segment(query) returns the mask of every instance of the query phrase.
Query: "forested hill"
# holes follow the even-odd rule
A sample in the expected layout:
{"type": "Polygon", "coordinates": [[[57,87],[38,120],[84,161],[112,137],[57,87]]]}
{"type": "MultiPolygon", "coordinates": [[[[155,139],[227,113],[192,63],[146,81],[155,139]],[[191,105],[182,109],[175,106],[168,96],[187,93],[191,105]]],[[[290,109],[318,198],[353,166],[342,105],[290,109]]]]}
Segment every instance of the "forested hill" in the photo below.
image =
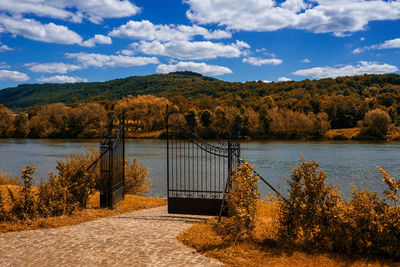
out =
{"type": "Polygon", "coordinates": [[[192,99],[202,98],[206,95],[216,98],[236,98],[236,97],[253,99],[257,97],[270,95],[275,98],[287,99],[292,98],[300,100],[310,99],[321,96],[336,95],[352,96],[363,99],[371,97],[377,97],[384,98],[392,104],[400,101],[400,75],[394,74],[341,77],[334,79],[311,80],[270,83],[265,83],[261,81],[256,81],[243,83],[222,81],[191,72],[174,72],[176,73],[141,76],[136,76],[104,82],[89,83],[47,84],[24,84],[16,87],[0,90],[0,103],[12,109],[17,109],[37,105],[61,102],[69,105],[78,102],[120,99],[128,95],[139,95],[150,94],[167,97],[182,96],[192,99]]]}

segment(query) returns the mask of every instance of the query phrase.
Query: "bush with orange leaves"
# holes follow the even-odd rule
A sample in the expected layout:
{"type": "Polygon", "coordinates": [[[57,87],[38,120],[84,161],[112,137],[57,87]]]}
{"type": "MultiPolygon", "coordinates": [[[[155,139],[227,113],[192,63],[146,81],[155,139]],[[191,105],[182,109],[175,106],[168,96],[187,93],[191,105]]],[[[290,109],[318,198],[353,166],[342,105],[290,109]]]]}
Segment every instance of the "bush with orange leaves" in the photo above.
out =
{"type": "Polygon", "coordinates": [[[353,185],[353,193],[350,201],[344,201],[336,188],[325,184],[326,175],[317,162],[301,159],[300,164],[295,166],[292,172],[291,178],[288,182],[289,186],[289,203],[280,200],[281,210],[280,214],[279,235],[281,239],[289,240],[308,248],[313,247],[348,254],[359,254],[371,256],[378,256],[396,258],[400,258],[400,210],[398,204],[398,193],[400,189],[400,179],[394,179],[386,171],[379,167],[379,171],[384,175],[383,181],[387,184],[388,188],[384,193],[385,198],[380,197],[377,193],[366,190],[360,190],[353,185]]]}
{"type": "Polygon", "coordinates": [[[243,163],[237,167],[237,169],[233,170],[231,178],[232,187],[227,195],[227,204],[229,217],[223,219],[222,223],[216,226],[216,231],[222,234],[228,239],[236,241],[251,240],[256,223],[257,204],[259,200],[260,196],[258,188],[258,181],[259,177],[254,173],[253,168],[249,163],[243,163]]]}
{"type": "MultiPolygon", "coordinates": [[[[87,185],[85,186],[87,180],[90,174],[88,168],[100,153],[92,146],[83,151],[67,155],[64,161],[57,161],[57,165],[58,175],[50,173],[50,179],[45,183],[40,185],[36,190],[31,187],[35,182],[35,178],[33,175],[36,171],[35,166],[28,166],[22,170],[22,177],[23,187],[15,193],[11,190],[8,191],[11,201],[11,208],[6,209],[3,201],[2,190],[0,190],[0,221],[13,220],[22,220],[33,219],[37,217],[42,217],[59,216],[64,214],[68,215],[82,206],[85,207],[89,197],[95,190],[99,182],[99,167],[94,171],[87,185]]],[[[126,194],[144,195],[149,189],[150,185],[150,180],[147,176],[149,169],[141,168],[139,163],[135,160],[131,161],[128,157],[125,162],[125,172],[126,194]]]]}

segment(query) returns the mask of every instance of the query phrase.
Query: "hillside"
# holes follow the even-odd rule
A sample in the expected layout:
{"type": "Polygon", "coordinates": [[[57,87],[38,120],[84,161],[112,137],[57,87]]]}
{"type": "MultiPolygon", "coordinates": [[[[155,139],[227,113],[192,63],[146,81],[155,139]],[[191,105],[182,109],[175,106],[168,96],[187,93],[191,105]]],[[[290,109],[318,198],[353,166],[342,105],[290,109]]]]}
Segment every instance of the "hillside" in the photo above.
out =
{"type": "Polygon", "coordinates": [[[204,77],[199,74],[188,72],[177,73],[142,76],[134,76],[126,78],[113,80],[105,82],[85,83],[47,84],[23,84],[16,87],[0,90],[0,103],[12,109],[18,109],[36,105],[40,105],[61,102],[69,105],[78,101],[83,102],[103,100],[111,100],[120,99],[125,96],[130,95],[137,95],[152,94],[160,96],[171,96],[177,93],[184,95],[185,88],[190,87],[195,84],[198,89],[202,91],[204,87],[213,87],[212,84],[216,82],[221,84],[221,81],[208,77],[204,77]]]}
{"type": "Polygon", "coordinates": [[[0,103],[11,109],[19,109],[31,106],[60,102],[70,105],[76,102],[85,102],[103,100],[115,100],[130,95],[140,95],[151,94],[170,98],[174,96],[182,96],[193,99],[201,98],[206,95],[222,99],[235,97],[252,98],[269,95],[283,99],[294,98],[300,100],[310,99],[314,97],[335,95],[352,96],[363,99],[370,97],[384,98],[392,104],[400,99],[400,75],[395,74],[355,76],[351,77],[341,77],[334,79],[310,80],[273,83],[267,83],[256,81],[243,83],[222,81],[191,72],[175,72],[177,73],[136,76],[104,82],[86,83],[52,84],[24,84],[16,87],[0,90],[0,103]]]}

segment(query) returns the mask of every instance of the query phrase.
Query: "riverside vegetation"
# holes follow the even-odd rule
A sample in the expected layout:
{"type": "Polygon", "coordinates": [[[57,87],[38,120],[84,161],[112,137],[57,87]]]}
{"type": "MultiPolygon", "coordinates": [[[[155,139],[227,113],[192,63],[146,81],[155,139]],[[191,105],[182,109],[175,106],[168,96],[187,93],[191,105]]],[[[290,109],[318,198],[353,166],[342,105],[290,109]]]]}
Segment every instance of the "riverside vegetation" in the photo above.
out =
{"type": "Polygon", "coordinates": [[[40,228],[73,224],[101,217],[109,216],[128,211],[164,205],[166,200],[143,197],[151,185],[148,176],[148,169],[141,168],[136,160],[127,159],[125,163],[126,181],[126,200],[114,211],[98,209],[99,205],[99,195],[98,191],[100,173],[98,167],[94,173],[86,188],[83,187],[89,175],[87,168],[99,154],[92,146],[80,153],[67,155],[64,161],[57,161],[58,175],[51,173],[48,181],[37,186],[33,186],[36,182],[34,175],[36,171],[35,166],[28,166],[22,170],[21,179],[11,178],[6,174],[0,175],[0,232],[24,229],[40,228]],[[80,194],[83,189],[83,196],[81,199],[80,194]]]}
{"type": "Polygon", "coordinates": [[[152,137],[160,135],[165,123],[163,119],[166,105],[182,114],[176,119],[190,121],[196,128],[199,135],[205,138],[216,138],[240,132],[241,137],[295,139],[319,139],[323,138],[346,139],[350,136],[330,131],[327,135],[328,129],[353,129],[356,133],[350,137],[356,139],[399,139],[400,113],[400,76],[395,74],[354,76],[331,79],[295,81],[272,83],[257,81],[242,83],[234,83],[222,81],[190,72],[175,73],[126,78],[102,83],[22,85],[0,91],[0,102],[6,106],[0,106],[0,137],[17,137],[62,138],[91,137],[99,135],[98,129],[108,118],[116,118],[124,108],[128,110],[127,117],[136,124],[140,134],[154,132],[158,135],[146,135],[152,137]],[[23,113],[12,114],[18,110],[23,113]]]}
{"type": "Polygon", "coordinates": [[[257,177],[249,164],[240,165],[232,176],[233,188],[227,197],[230,215],[219,223],[214,219],[195,225],[177,238],[184,243],[195,248],[199,252],[233,266],[264,266],[268,265],[281,266],[295,265],[306,266],[331,266],[390,265],[400,261],[400,211],[399,200],[400,178],[395,179],[386,171],[378,167],[383,176],[382,181],[388,186],[383,195],[353,186],[353,193],[351,199],[347,201],[343,200],[335,186],[325,184],[326,174],[315,161],[307,161],[302,159],[291,171],[291,177],[287,181],[289,189],[287,202],[280,196],[260,201],[257,186],[257,177]]]}
{"type": "MultiPolygon", "coordinates": [[[[246,102],[237,102],[233,105],[227,103],[208,108],[192,107],[185,112],[184,104],[163,98],[149,95],[135,97],[131,96],[109,103],[86,103],[76,104],[70,107],[60,103],[34,107],[28,109],[28,115],[22,112],[16,115],[4,106],[0,105],[0,137],[66,138],[81,138],[96,137],[100,135],[99,129],[104,128],[110,120],[116,121],[122,112],[126,110],[126,117],[129,123],[136,126],[128,129],[127,136],[156,137],[162,136],[165,125],[164,117],[166,106],[169,105],[174,121],[179,124],[187,125],[196,130],[197,134],[204,138],[218,138],[239,133],[242,137],[292,139],[321,139],[329,137],[327,133],[334,119],[323,110],[317,113],[296,111],[283,107],[279,107],[271,97],[262,97],[256,107],[246,105],[246,102]]],[[[397,139],[400,135],[386,108],[380,107],[365,112],[364,116],[357,121],[358,133],[351,138],[355,139],[386,139],[390,130],[392,139],[397,139]]],[[[331,139],[347,139],[341,134],[331,135],[331,139]]]]}

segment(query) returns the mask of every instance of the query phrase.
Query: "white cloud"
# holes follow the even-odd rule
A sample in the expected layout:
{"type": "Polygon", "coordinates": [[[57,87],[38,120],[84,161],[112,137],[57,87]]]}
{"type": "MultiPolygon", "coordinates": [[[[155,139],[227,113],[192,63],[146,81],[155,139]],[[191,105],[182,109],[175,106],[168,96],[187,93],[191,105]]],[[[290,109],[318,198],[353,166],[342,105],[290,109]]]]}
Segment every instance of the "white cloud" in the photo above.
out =
{"type": "Polygon", "coordinates": [[[354,55],[355,54],[358,54],[363,52],[370,49],[367,49],[367,47],[363,47],[365,48],[357,48],[353,50],[354,55]]]}
{"type": "Polygon", "coordinates": [[[361,41],[365,41],[367,39],[365,37],[361,37],[360,40],[361,41]]]}
{"type": "Polygon", "coordinates": [[[7,80],[16,81],[20,82],[29,80],[30,79],[28,75],[27,74],[16,71],[2,70],[0,70],[0,80],[7,80]]]}
{"type": "Polygon", "coordinates": [[[0,52],[9,51],[15,50],[12,48],[11,48],[4,44],[2,45],[1,41],[0,44],[0,52]]]}
{"type": "Polygon", "coordinates": [[[292,79],[285,77],[279,77],[278,80],[280,82],[292,81],[292,79]]]}
{"type": "Polygon", "coordinates": [[[232,72],[229,68],[222,66],[214,65],[210,65],[205,63],[187,62],[178,62],[177,64],[169,65],[162,64],[157,67],[156,70],[159,73],[166,73],[178,71],[191,71],[203,74],[204,75],[210,75],[214,76],[233,73],[232,72]]]}
{"type": "Polygon", "coordinates": [[[292,73],[294,75],[310,77],[318,79],[332,77],[330,78],[335,78],[341,76],[348,76],[368,74],[377,74],[392,73],[398,71],[398,68],[395,66],[387,64],[380,64],[376,62],[361,61],[356,65],[349,65],[334,67],[327,66],[323,67],[318,67],[307,69],[298,70],[292,73]]]}
{"type": "Polygon", "coordinates": [[[383,44],[378,45],[379,49],[383,49],[396,48],[400,48],[400,38],[398,38],[394,39],[385,41],[383,44]]]}
{"type": "Polygon", "coordinates": [[[145,42],[147,41],[142,41],[139,43],[135,43],[131,44],[131,47],[145,54],[165,56],[182,60],[188,60],[211,59],[219,57],[232,58],[240,57],[244,53],[243,49],[251,47],[247,43],[240,41],[227,45],[220,43],[215,43],[208,41],[195,42],[185,41],[172,41],[164,43],[157,41],[145,42]]]}
{"type": "Polygon", "coordinates": [[[30,63],[23,65],[30,68],[28,69],[33,72],[50,73],[61,73],[63,74],[69,72],[67,71],[72,71],[81,69],[82,67],[77,65],[61,63],[44,63],[40,64],[34,63],[30,63]]]}
{"type": "Polygon", "coordinates": [[[58,83],[72,83],[83,82],[87,82],[89,81],[85,78],[75,77],[71,76],[59,75],[54,75],[56,76],[47,77],[43,77],[36,79],[39,82],[58,83]]]}
{"type": "Polygon", "coordinates": [[[23,14],[32,13],[38,16],[44,17],[48,17],[65,20],[68,19],[75,21],[79,21],[81,18],[72,12],[64,9],[62,5],[52,5],[50,0],[45,2],[43,1],[16,0],[2,0],[0,3],[0,10],[5,11],[12,14],[23,14]]]}
{"type": "Polygon", "coordinates": [[[356,54],[361,53],[365,51],[376,49],[380,50],[383,49],[387,49],[400,48],[400,38],[396,38],[396,39],[387,40],[384,42],[380,44],[376,44],[359,48],[354,49],[353,52],[354,53],[356,54]]]}
{"type": "Polygon", "coordinates": [[[2,69],[6,69],[11,68],[6,62],[2,61],[1,63],[0,61],[0,68],[2,69]]]}
{"type": "Polygon", "coordinates": [[[274,59],[276,58],[269,59],[265,59],[254,57],[246,57],[248,58],[243,58],[242,62],[251,64],[252,65],[258,66],[265,65],[277,65],[282,64],[283,61],[280,59],[274,59]]]}
{"type": "Polygon", "coordinates": [[[31,19],[24,19],[16,17],[12,17],[4,15],[0,15],[0,25],[2,25],[6,31],[13,34],[22,36],[28,39],[50,43],[71,44],[80,44],[82,40],[81,36],[75,32],[70,30],[66,26],[58,25],[53,23],[43,24],[35,20],[31,19]]]}
{"type": "Polygon", "coordinates": [[[305,63],[311,63],[311,61],[307,58],[304,59],[300,62],[305,63]]]}
{"type": "Polygon", "coordinates": [[[67,53],[66,56],[68,58],[73,58],[77,59],[80,64],[84,67],[94,66],[95,67],[120,67],[141,66],[151,64],[158,64],[159,62],[156,57],[133,57],[121,55],[108,55],[92,53],[87,53],[81,52],[79,53],[67,53]]]}
{"type": "Polygon", "coordinates": [[[261,82],[267,83],[271,83],[273,81],[268,80],[264,80],[261,82]]]}
{"type": "Polygon", "coordinates": [[[227,29],[251,31],[274,31],[285,28],[290,28],[307,30],[316,33],[334,33],[338,36],[343,36],[353,32],[364,30],[369,22],[373,21],[390,20],[396,20],[400,18],[400,1],[362,0],[315,0],[311,1],[297,0],[287,0],[283,2],[271,0],[223,0],[215,1],[193,0],[184,0],[190,7],[186,14],[191,21],[201,24],[216,24],[220,26],[226,26],[227,29]]]}
{"type": "Polygon", "coordinates": [[[101,35],[96,33],[94,37],[83,42],[81,45],[85,47],[93,47],[97,44],[112,44],[112,39],[108,36],[101,35]]]}
{"type": "Polygon", "coordinates": [[[95,23],[99,23],[106,18],[115,18],[128,17],[136,14],[141,10],[135,5],[127,0],[48,0],[44,1],[42,0],[0,0],[0,10],[4,11],[11,14],[34,14],[43,17],[47,17],[66,20],[70,20],[74,22],[81,22],[82,18],[86,18],[95,23]]]}
{"type": "Polygon", "coordinates": [[[131,56],[135,54],[134,51],[128,49],[124,49],[119,51],[116,53],[121,54],[127,56],[131,56]]]}
{"type": "Polygon", "coordinates": [[[214,39],[231,38],[231,33],[226,31],[220,30],[209,31],[208,29],[201,27],[197,25],[190,26],[182,25],[155,25],[151,22],[147,20],[137,21],[132,21],[132,20],[119,27],[112,30],[109,35],[113,37],[150,41],[155,40],[161,41],[184,40],[190,40],[197,35],[202,36],[206,39],[214,39]]]}

